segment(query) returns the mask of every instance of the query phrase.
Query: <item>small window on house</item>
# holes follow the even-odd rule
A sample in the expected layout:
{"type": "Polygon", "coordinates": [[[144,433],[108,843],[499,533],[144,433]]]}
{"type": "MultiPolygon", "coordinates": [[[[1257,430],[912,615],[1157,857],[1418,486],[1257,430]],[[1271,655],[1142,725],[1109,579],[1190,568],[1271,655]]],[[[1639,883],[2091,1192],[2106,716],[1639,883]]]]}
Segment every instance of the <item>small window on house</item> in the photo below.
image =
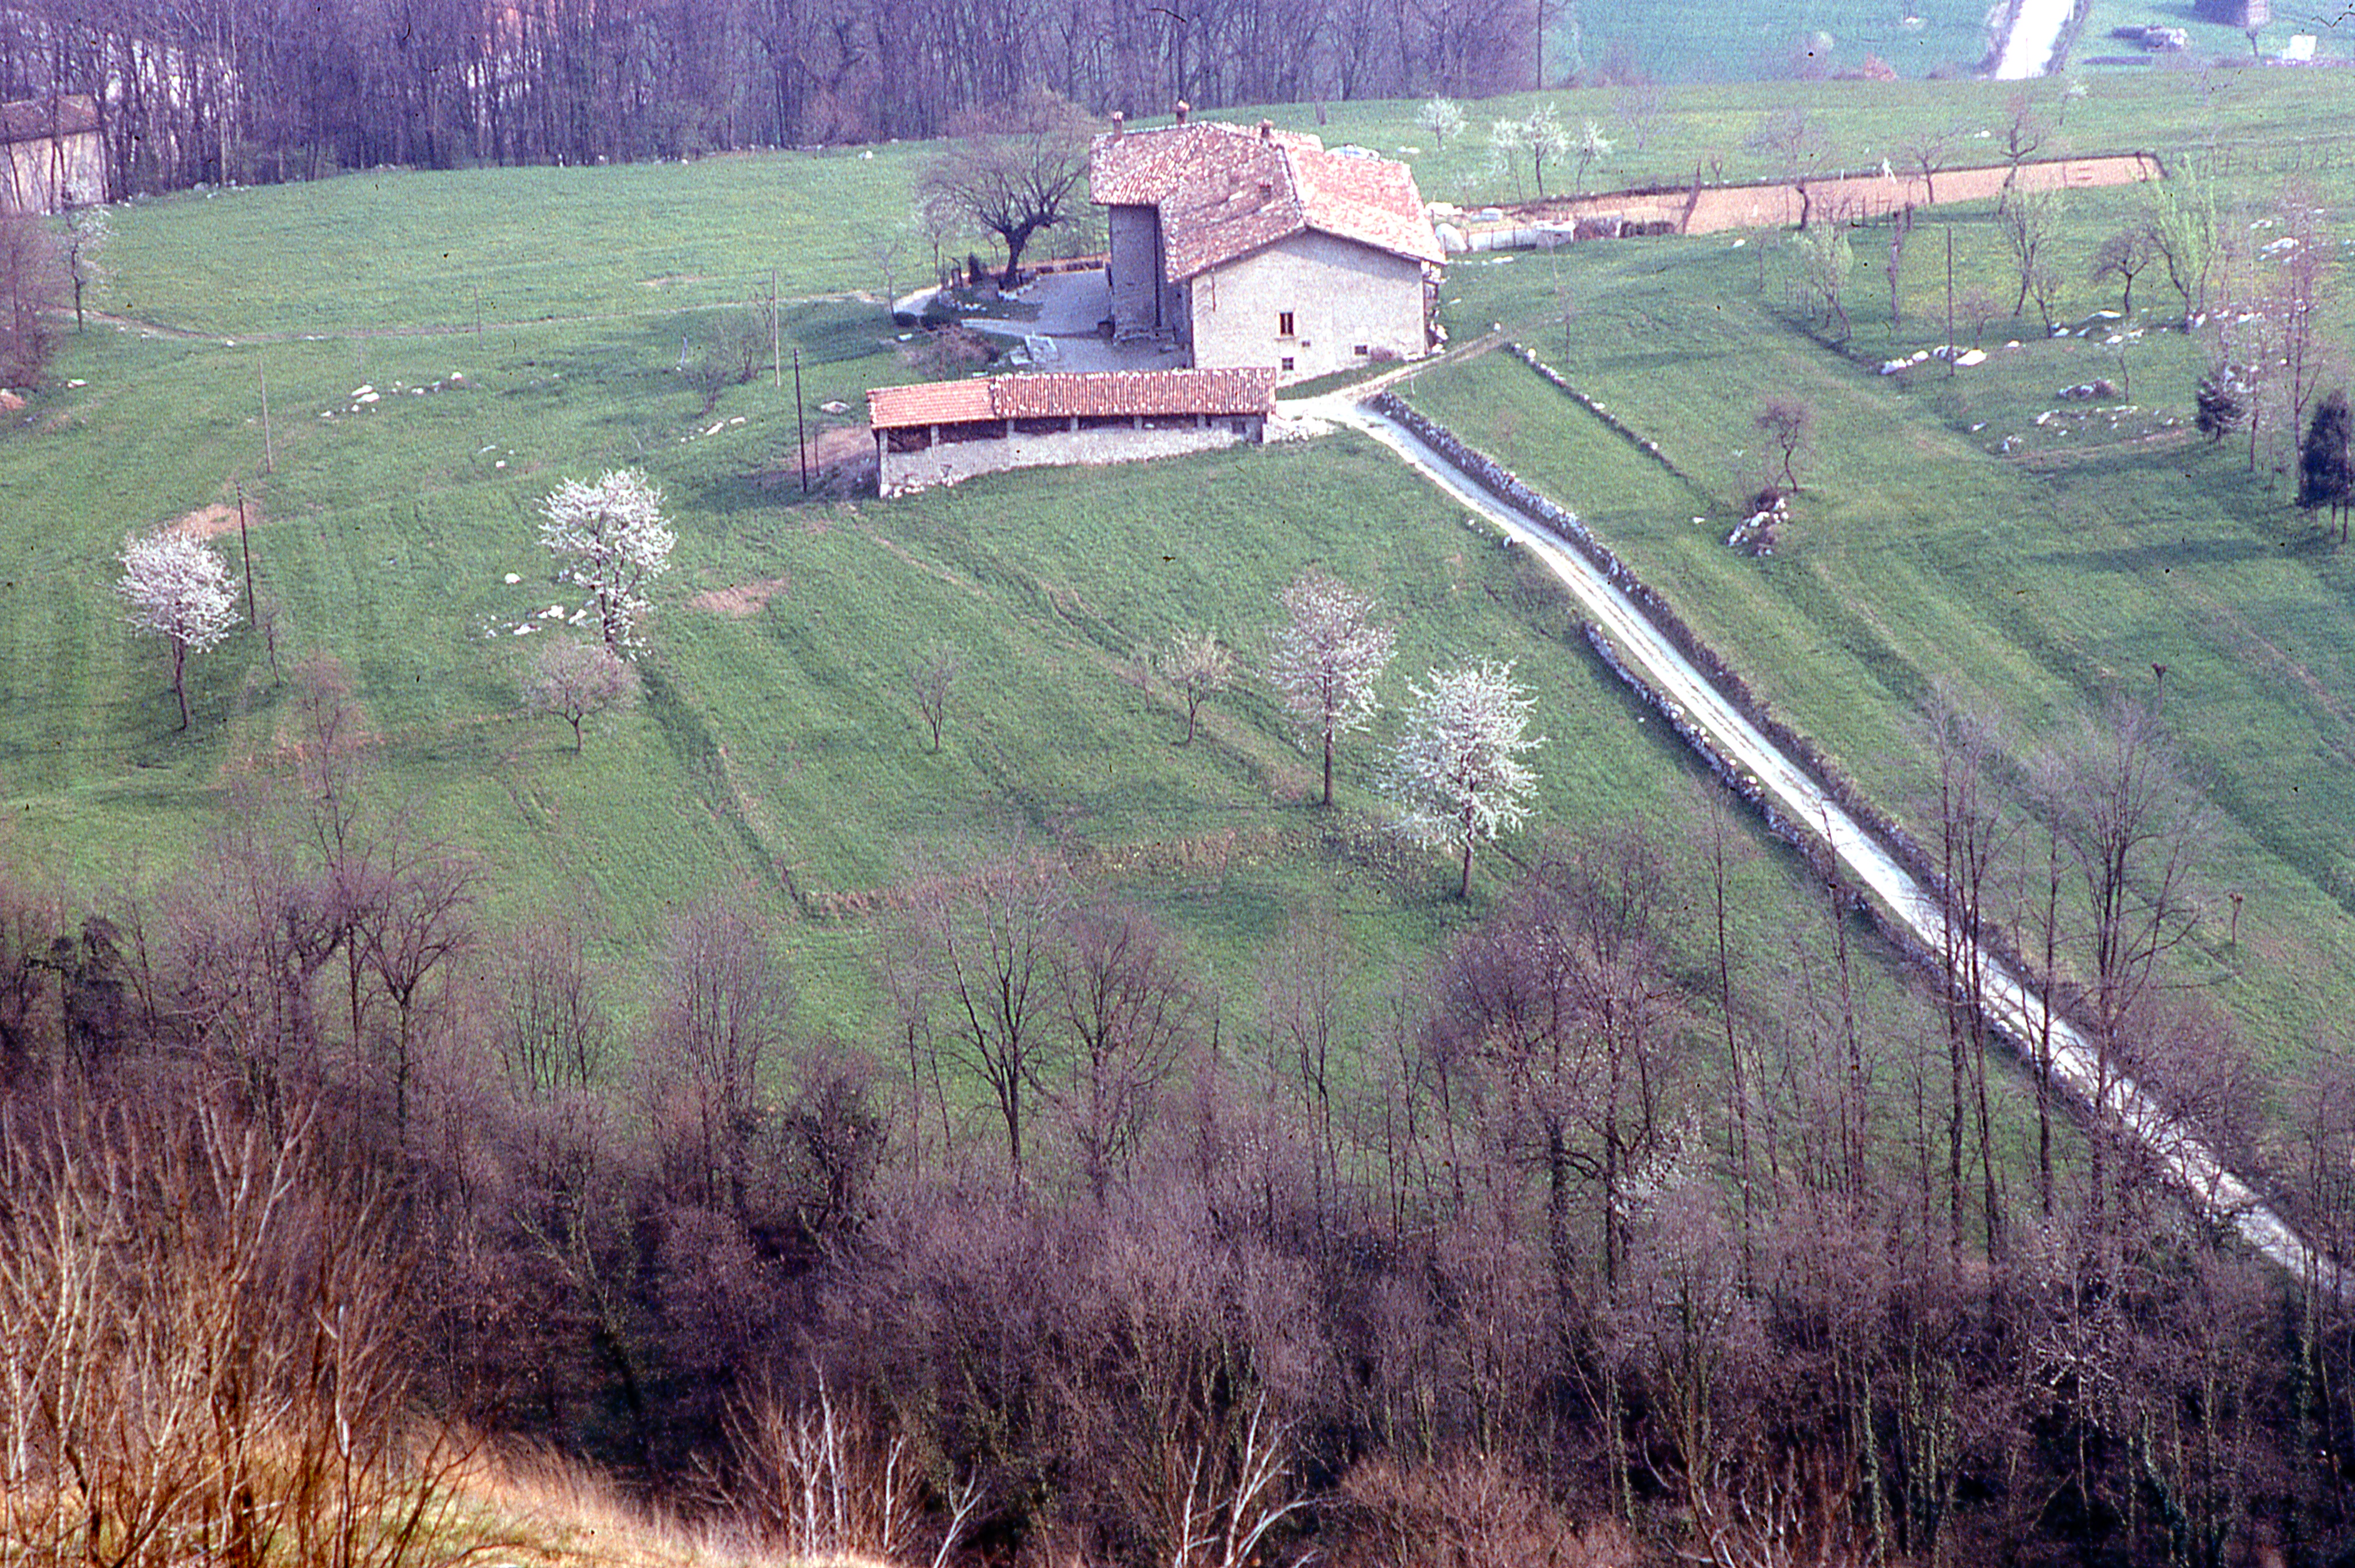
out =
{"type": "Polygon", "coordinates": [[[1352,350],[1354,356],[1361,358],[1369,357],[1369,347],[1365,344],[1356,344],[1352,350]]]}
{"type": "Polygon", "coordinates": [[[1288,337],[1295,336],[1295,312],[1284,311],[1278,314],[1278,336],[1288,337]]]}
{"type": "Polygon", "coordinates": [[[1295,368],[1295,357],[1287,356],[1280,358],[1280,369],[1284,372],[1292,372],[1295,368]]]}

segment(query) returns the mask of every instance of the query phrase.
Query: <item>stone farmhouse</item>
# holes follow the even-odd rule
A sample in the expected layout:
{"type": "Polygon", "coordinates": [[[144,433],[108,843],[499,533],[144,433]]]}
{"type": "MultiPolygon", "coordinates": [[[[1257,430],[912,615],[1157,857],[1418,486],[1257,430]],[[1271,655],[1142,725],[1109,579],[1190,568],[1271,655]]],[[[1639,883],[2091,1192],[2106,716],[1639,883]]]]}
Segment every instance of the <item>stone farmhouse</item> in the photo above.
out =
{"type": "Polygon", "coordinates": [[[1013,467],[1126,462],[1263,440],[1278,385],[1380,361],[1413,359],[1428,349],[1442,251],[1409,169],[1379,156],[1326,150],[1315,136],[1188,121],[1181,103],[1176,125],[1132,133],[1119,120],[1091,145],[1091,193],[1108,211],[1107,286],[1114,346],[1134,345],[1149,359],[1156,347],[1184,368],[1025,374],[869,390],[880,493],[886,496],[1013,467]]]}
{"type": "Polygon", "coordinates": [[[872,389],[868,393],[870,426],[877,443],[879,493],[890,496],[982,474],[1028,466],[1118,463],[1262,441],[1274,402],[1275,372],[1267,367],[1240,368],[1037,373],[872,389]]]}
{"type": "Polygon", "coordinates": [[[101,118],[95,100],[88,95],[63,95],[0,105],[0,208],[46,215],[105,198],[101,118]]]}
{"type": "Polygon", "coordinates": [[[1198,368],[1270,366],[1284,384],[1380,360],[1417,358],[1429,347],[1441,250],[1411,172],[1404,165],[1365,154],[1327,150],[1314,135],[1189,121],[1181,103],[1176,125],[1129,132],[1119,119],[1092,144],[1091,194],[1106,213],[1114,341],[1153,338],[1184,350],[1198,368]]]}

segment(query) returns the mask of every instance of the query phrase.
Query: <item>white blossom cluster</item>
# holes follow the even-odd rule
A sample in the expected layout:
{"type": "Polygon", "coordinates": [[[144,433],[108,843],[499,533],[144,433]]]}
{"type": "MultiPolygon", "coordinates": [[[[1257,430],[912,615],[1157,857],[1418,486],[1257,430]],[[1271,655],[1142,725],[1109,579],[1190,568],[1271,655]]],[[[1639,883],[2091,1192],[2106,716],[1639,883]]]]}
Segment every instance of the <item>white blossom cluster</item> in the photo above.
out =
{"type": "Polygon", "coordinates": [[[606,646],[617,653],[637,645],[637,624],[650,607],[643,591],[647,583],[668,570],[677,537],[662,512],[662,495],[639,470],[610,470],[591,485],[567,478],[548,497],[542,507],[541,541],[559,560],[558,581],[572,582],[589,591],[582,609],[596,618],[606,646]]]}

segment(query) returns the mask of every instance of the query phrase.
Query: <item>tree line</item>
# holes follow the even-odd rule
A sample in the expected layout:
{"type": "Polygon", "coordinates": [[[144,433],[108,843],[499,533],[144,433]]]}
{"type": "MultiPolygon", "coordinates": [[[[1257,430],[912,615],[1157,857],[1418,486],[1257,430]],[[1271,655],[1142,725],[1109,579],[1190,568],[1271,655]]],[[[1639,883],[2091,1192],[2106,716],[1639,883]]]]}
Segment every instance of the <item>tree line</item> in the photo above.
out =
{"type": "Polygon", "coordinates": [[[1160,114],[1180,99],[1203,107],[1444,92],[1478,96],[1530,85],[1545,5],[1446,0],[1040,0],[1008,6],[978,0],[893,0],[880,6],[837,0],[209,0],[160,8],[99,0],[37,0],[0,13],[0,95],[12,100],[63,91],[98,96],[107,126],[108,188],[113,198],[208,183],[278,181],[385,164],[434,167],[689,157],[729,149],[941,136],[961,118],[1047,89],[1100,113],[1160,114]]]}
{"type": "MultiPolygon", "coordinates": [[[[1677,849],[1630,827],[1552,841],[1430,956],[1379,976],[1327,910],[1295,911],[1250,974],[1214,977],[1167,923],[1048,852],[1016,845],[914,873],[877,898],[864,942],[885,1007],[870,1036],[807,1015],[759,900],[720,892],[673,909],[639,981],[616,973],[594,908],[563,896],[496,930],[482,867],[418,831],[377,774],[369,725],[332,663],[296,667],[279,744],[233,773],[239,795],[203,852],[159,887],[74,907],[12,880],[0,908],[0,1551],[52,1563],[167,1539],[257,1563],[347,1525],[390,1563],[438,1518],[406,1421],[551,1440],[786,1549],[927,1560],[1204,1565],[1323,1558],[1359,1568],[1583,1563],[2328,1562],[2355,1537],[2355,1309],[2333,1278],[2286,1279],[2180,1207],[2135,1137],[2068,1115],[2031,1039],[2020,1089],[1966,993],[1896,1001],[1861,983],[1860,930],[1843,894],[1768,952],[1730,937],[1747,840],[1703,813],[1677,849]]],[[[1952,712],[1929,727],[1943,787],[1923,810],[1955,923],[2069,972],[2104,1073],[2133,1073],[2243,1157],[2257,1145],[2248,1071],[2221,1023],[2165,977],[2193,927],[2199,815],[2151,713],[2123,704],[2056,748],[2020,797],[1986,788],[1992,727],[1952,712]]],[[[2355,1085],[2332,1046],[2267,1146],[2276,1196],[2326,1248],[2355,1239],[2355,1085]]],[[[1303,676],[1303,716],[1344,732],[1358,706],[1303,676]]],[[[1309,581],[1295,613],[1348,596],[1309,581]]],[[[1386,655],[1348,627],[1323,645],[1386,655]]]]}

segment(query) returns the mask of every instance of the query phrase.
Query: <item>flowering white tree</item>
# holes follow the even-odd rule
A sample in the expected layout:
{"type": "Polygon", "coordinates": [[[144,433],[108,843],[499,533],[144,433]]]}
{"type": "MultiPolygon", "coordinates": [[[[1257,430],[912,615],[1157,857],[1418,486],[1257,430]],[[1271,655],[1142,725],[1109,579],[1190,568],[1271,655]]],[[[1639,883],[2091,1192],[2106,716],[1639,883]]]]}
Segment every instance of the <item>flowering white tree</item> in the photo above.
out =
{"type": "Polygon", "coordinates": [[[1538,777],[1518,756],[1544,743],[1526,731],[1534,702],[1513,676],[1512,664],[1483,660],[1430,673],[1428,687],[1413,688],[1386,792],[1404,808],[1399,830],[1426,848],[1461,848],[1459,898],[1467,898],[1473,848],[1523,822],[1538,777]]]}
{"type": "Polygon", "coordinates": [[[1558,165],[1571,156],[1579,144],[1561,119],[1558,107],[1550,101],[1538,105],[1525,120],[1499,120],[1493,123],[1490,134],[1492,155],[1501,173],[1510,173],[1519,192],[1518,157],[1524,154],[1529,157],[1540,199],[1546,197],[1544,170],[1549,164],[1558,165]]]}
{"type": "Polygon", "coordinates": [[[1289,709],[1323,743],[1323,805],[1333,803],[1333,759],[1337,737],[1366,727],[1379,705],[1374,688],[1392,656],[1397,628],[1375,620],[1376,599],[1313,567],[1302,572],[1279,596],[1290,620],[1273,632],[1269,675],[1289,709]]]}
{"type": "Polygon", "coordinates": [[[172,648],[174,690],[180,707],[180,728],[185,731],[191,721],[185,685],[186,655],[206,652],[219,643],[241,618],[236,608],[237,587],[223,559],[208,546],[180,532],[162,530],[146,536],[126,536],[120,558],[124,571],[115,588],[130,607],[128,620],[136,630],[166,638],[172,648]]]}
{"type": "Polygon", "coordinates": [[[642,591],[649,581],[668,570],[677,536],[661,512],[662,495],[639,470],[610,470],[591,485],[567,478],[542,506],[541,541],[559,560],[558,581],[570,581],[589,591],[583,609],[594,613],[606,647],[617,654],[636,645],[635,625],[650,606],[642,591]]]}
{"type": "Polygon", "coordinates": [[[1461,107],[1452,99],[1434,97],[1426,101],[1419,109],[1415,123],[1432,135],[1437,149],[1444,150],[1449,138],[1461,135],[1466,128],[1466,118],[1461,107]]]}

